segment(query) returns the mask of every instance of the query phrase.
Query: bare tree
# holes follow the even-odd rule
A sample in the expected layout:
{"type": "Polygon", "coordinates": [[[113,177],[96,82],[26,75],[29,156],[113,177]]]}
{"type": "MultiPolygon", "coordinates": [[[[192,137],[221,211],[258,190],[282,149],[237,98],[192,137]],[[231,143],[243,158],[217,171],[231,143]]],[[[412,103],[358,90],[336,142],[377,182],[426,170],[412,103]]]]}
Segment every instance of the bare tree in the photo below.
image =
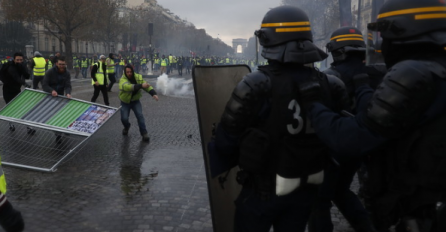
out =
{"type": "Polygon", "coordinates": [[[296,0],[282,0],[283,4],[296,6],[300,8],[306,12],[310,19],[312,29],[313,33],[313,42],[320,47],[325,47],[325,45],[328,41],[331,34],[335,29],[339,28],[340,17],[339,6],[339,0],[311,0],[306,1],[296,0]]]}
{"type": "Polygon", "coordinates": [[[2,0],[1,5],[6,15],[6,18],[14,20],[23,20],[31,22],[44,21],[44,26],[47,31],[64,43],[66,52],[67,60],[71,68],[72,60],[72,44],[74,36],[78,33],[84,30],[93,23],[98,10],[103,9],[106,0],[35,0],[31,1],[23,0],[2,0]]]}
{"type": "Polygon", "coordinates": [[[154,49],[162,54],[186,55],[189,55],[189,51],[193,51],[201,55],[218,55],[223,56],[228,53],[232,53],[232,48],[224,43],[209,36],[204,29],[198,29],[193,25],[182,20],[178,17],[166,10],[161,10],[148,7],[139,6],[131,9],[130,17],[123,20],[129,22],[129,29],[127,33],[130,35],[136,34],[138,39],[138,44],[148,48],[150,41],[147,31],[148,23],[153,23],[154,29],[154,33],[151,39],[151,44],[154,49]]]}
{"type": "Polygon", "coordinates": [[[105,1],[102,5],[101,9],[95,15],[95,23],[91,25],[90,29],[96,33],[89,33],[90,37],[89,40],[94,41],[105,44],[106,51],[111,51],[111,46],[114,42],[118,42],[119,38],[122,34],[126,32],[125,22],[119,18],[119,9],[125,5],[125,1],[121,0],[103,0],[105,1]]]}

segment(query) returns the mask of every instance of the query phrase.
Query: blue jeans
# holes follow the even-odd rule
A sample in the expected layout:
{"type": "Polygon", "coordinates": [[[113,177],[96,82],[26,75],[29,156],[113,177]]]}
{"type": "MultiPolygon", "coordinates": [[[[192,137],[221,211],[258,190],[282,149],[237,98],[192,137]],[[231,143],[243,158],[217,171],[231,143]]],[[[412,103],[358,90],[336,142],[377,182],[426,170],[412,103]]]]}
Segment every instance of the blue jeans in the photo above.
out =
{"type": "Polygon", "coordinates": [[[137,101],[132,101],[128,104],[121,101],[121,110],[120,108],[121,114],[121,121],[122,123],[125,128],[129,128],[130,126],[129,120],[130,110],[134,110],[133,111],[137,119],[139,128],[141,135],[146,134],[147,132],[145,121],[142,111],[142,106],[139,100],[135,100],[137,101]]]}
{"type": "Polygon", "coordinates": [[[87,67],[83,67],[81,70],[81,71],[83,78],[86,78],[87,76],[87,70],[88,68],[87,67]]]}
{"type": "Polygon", "coordinates": [[[119,79],[123,74],[123,66],[119,65],[116,65],[115,68],[115,74],[116,80],[120,80],[119,79]]]}

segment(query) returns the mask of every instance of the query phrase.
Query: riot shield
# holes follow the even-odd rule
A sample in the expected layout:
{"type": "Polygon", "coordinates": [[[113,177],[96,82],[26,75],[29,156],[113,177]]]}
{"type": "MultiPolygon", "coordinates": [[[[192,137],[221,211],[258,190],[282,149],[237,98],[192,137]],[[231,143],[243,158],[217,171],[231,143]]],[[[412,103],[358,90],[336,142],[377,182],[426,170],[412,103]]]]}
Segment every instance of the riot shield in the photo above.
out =
{"type": "Polygon", "coordinates": [[[371,64],[374,56],[375,56],[374,39],[374,32],[370,31],[369,30],[367,34],[366,51],[366,64],[367,66],[371,64]]]}
{"type": "Polygon", "coordinates": [[[213,226],[215,232],[226,232],[233,231],[233,226],[235,207],[234,202],[242,187],[236,181],[236,175],[238,168],[233,163],[229,162],[216,154],[212,154],[212,148],[207,146],[211,140],[213,128],[220,120],[226,105],[235,87],[246,74],[250,73],[250,68],[246,65],[232,65],[228,66],[194,66],[192,73],[200,130],[204,160],[205,164],[213,226]]]}

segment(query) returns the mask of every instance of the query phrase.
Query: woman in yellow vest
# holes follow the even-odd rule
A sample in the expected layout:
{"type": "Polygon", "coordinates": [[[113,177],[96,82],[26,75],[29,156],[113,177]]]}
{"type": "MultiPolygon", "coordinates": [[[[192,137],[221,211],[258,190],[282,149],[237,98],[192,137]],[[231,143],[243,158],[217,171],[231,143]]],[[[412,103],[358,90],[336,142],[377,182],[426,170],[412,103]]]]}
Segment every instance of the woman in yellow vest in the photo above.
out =
{"type": "Polygon", "coordinates": [[[101,55],[99,61],[93,65],[91,73],[92,80],[92,84],[94,88],[93,98],[92,96],[91,102],[96,102],[97,97],[99,96],[99,92],[103,92],[102,93],[104,100],[104,104],[108,106],[109,104],[107,89],[109,81],[107,77],[106,58],[104,55],[101,55]]]}
{"type": "Polygon", "coordinates": [[[20,232],[24,230],[24,221],[22,217],[20,212],[14,209],[11,203],[7,200],[6,195],[7,190],[5,176],[0,163],[0,224],[6,232],[20,232]]]}

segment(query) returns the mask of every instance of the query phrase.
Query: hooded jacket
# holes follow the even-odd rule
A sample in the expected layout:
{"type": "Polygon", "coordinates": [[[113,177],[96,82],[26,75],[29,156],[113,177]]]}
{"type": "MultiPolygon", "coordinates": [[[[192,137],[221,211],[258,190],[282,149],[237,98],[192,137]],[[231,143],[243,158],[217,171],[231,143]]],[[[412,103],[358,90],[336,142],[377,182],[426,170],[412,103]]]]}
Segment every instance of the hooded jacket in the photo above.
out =
{"type": "Polygon", "coordinates": [[[141,89],[142,89],[147,92],[152,96],[156,95],[157,94],[155,90],[154,90],[152,86],[150,86],[147,88],[142,88],[142,83],[147,83],[143,78],[141,74],[139,74],[135,73],[133,67],[129,65],[124,68],[130,68],[131,69],[133,74],[133,78],[128,78],[126,74],[124,69],[124,73],[121,78],[119,82],[119,99],[123,102],[128,104],[132,101],[136,101],[140,99],[142,95],[142,93],[141,89]]]}

